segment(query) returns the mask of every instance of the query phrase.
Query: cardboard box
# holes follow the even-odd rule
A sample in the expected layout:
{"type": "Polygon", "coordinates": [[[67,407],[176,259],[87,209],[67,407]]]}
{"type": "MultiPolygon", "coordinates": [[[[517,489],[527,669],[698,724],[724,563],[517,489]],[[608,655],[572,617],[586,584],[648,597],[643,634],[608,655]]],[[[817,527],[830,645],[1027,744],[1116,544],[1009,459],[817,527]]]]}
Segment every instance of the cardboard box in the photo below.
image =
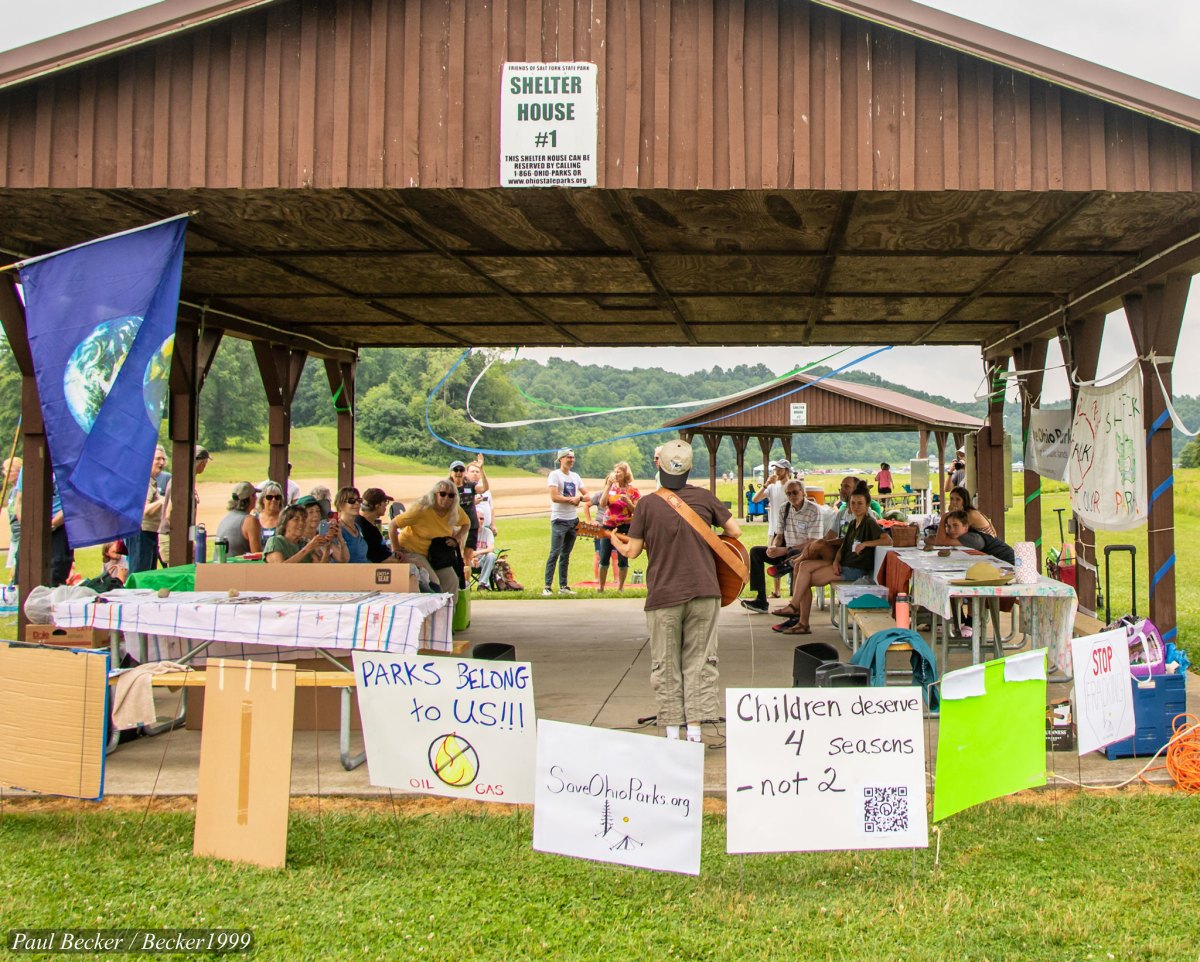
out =
{"type": "Polygon", "coordinates": [[[1070,699],[1064,699],[1053,703],[1047,707],[1046,716],[1046,750],[1055,752],[1068,751],[1075,749],[1076,727],[1073,721],[1072,706],[1070,699]]]}
{"type": "Polygon", "coordinates": [[[103,794],[105,749],[107,737],[109,655],[105,652],[76,652],[51,648],[33,648],[0,641],[0,786],[86,799],[99,799],[103,794]]]}
{"type": "Polygon", "coordinates": [[[370,591],[412,593],[418,590],[415,573],[408,564],[375,565],[365,564],[273,564],[260,563],[219,564],[210,563],[196,565],[195,586],[196,591],[220,591],[232,589],[242,591],[370,591]]]}
{"type": "Polygon", "coordinates": [[[110,646],[110,636],[108,631],[83,627],[75,628],[60,628],[53,625],[30,625],[26,627],[25,642],[60,647],[90,649],[103,648],[107,650],[110,646]]]}

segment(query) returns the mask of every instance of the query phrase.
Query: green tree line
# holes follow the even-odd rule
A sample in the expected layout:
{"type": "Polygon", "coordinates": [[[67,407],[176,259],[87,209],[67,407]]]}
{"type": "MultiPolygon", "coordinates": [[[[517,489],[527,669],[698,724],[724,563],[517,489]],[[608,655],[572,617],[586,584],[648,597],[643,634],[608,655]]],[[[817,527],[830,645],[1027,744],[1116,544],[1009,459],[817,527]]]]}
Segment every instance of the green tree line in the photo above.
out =
{"type": "MultiPolygon", "coordinates": [[[[649,469],[654,447],[672,434],[650,434],[668,420],[687,413],[688,408],[634,411],[506,429],[485,429],[478,423],[548,418],[583,413],[575,409],[667,405],[737,393],[774,379],[766,365],[746,365],[680,374],[656,368],[619,368],[555,359],[542,363],[524,359],[496,361],[479,382],[471,398],[471,418],[465,409],[468,389],[495,354],[485,351],[473,352],[446,377],[462,353],[455,349],[366,349],[361,352],[357,372],[357,428],[359,436],[388,453],[438,465],[464,453],[430,435],[425,423],[427,397],[438,387],[429,404],[429,421],[437,435],[461,446],[518,451],[576,447],[579,470],[592,476],[605,474],[616,460],[628,460],[639,473],[649,469]]],[[[252,348],[247,341],[227,336],[221,344],[200,398],[200,440],[212,450],[257,446],[266,439],[267,405],[252,348]]],[[[912,433],[806,433],[793,436],[793,460],[801,465],[854,463],[865,469],[884,460],[900,466],[917,455],[917,435],[912,433]]],[[[334,425],[337,410],[322,363],[311,359],[305,368],[293,404],[293,426],[334,425]]],[[[0,350],[0,432],[11,441],[20,411],[20,377],[10,350],[0,350]]],[[[837,379],[884,388],[981,418],[987,412],[984,401],[962,403],[889,381],[874,373],[845,371],[837,379]]],[[[1200,397],[1181,395],[1174,402],[1186,425],[1200,427],[1200,397]]],[[[1018,408],[1006,404],[1005,423],[1012,440],[1014,461],[1022,458],[1018,408]]],[[[551,453],[505,457],[504,463],[533,470],[553,465],[551,453]]],[[[718,451],[717,472],[735,471],[735,453],[727,439],[718,451]]],[[[747,468],[760,460],[759,444],[752,440],[746,451],[747,468]]],[[[1172,449],[1179,458],[1189,438],[1175,430],[1172,449]]],[[[1187,458],[1200,464],[1200,444],[1193,444],[1187,458]]],[[[814,368],[809,374],[827,373],[829,368],[814,368]]],[[[770,456],[783,454],[778,445],[770,456]]]]}

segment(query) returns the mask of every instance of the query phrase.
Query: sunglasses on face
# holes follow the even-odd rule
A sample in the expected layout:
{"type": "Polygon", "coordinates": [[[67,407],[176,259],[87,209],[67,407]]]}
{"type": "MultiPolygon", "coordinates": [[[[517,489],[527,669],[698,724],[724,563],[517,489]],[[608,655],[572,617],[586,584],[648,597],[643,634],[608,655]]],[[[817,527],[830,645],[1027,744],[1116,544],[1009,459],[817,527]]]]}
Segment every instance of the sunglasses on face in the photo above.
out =
{"type": "Polygon", "coordinates": [[[263,495],[261,500],[269,500],[278,501],[282,500],[282,495],[263,495]]]}
{"type": "Polygon", "coordinates": [[[456,494],[452,492],[443,492],[437,492],[437,497],[442,498],[451,498],[456,497],[456,494]]]}
{"type": "Polygon", "coordinates": [[[464,473],[466,469],[462,468],[456,468],[452,470],[452,473],[464,473]]]}
{"type": "Polygon", "coordinates": [[[362,499],[355,497],[348,497],[341,503],[349,505],[355,505],[360,503],[362,499]]]}

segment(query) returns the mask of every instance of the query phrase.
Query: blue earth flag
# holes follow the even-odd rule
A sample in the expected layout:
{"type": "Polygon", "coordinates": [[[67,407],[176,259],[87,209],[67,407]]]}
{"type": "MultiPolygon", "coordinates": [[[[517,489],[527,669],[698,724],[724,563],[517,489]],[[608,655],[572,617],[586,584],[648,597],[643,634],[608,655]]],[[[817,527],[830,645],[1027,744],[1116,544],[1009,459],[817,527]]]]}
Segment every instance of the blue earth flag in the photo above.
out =
{"type": "Polygon", "coordinates": [[[187,215],[181,216],[21,263],[19,269],[30,347],[54,475],[62,501],[68,541],[75,549],[105,542],[139,532],[168,384],[179,299],[187,215]]]}

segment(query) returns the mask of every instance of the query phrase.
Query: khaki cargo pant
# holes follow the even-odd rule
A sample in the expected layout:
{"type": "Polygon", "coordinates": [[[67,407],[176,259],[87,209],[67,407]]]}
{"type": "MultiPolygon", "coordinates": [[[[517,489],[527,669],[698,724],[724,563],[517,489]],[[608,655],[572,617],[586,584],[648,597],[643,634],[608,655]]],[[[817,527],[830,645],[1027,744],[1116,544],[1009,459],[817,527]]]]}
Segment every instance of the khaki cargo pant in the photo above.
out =
{"type": "Polygon", "coordinates": [[[696,598],[677,606],[645,612],[650,638],[651,666],[651,682],[655,692],[659,725],[697,724],[719,718],[721,713],[717,648],[717,620],[720,609],[720,598],[696,598]]]}

